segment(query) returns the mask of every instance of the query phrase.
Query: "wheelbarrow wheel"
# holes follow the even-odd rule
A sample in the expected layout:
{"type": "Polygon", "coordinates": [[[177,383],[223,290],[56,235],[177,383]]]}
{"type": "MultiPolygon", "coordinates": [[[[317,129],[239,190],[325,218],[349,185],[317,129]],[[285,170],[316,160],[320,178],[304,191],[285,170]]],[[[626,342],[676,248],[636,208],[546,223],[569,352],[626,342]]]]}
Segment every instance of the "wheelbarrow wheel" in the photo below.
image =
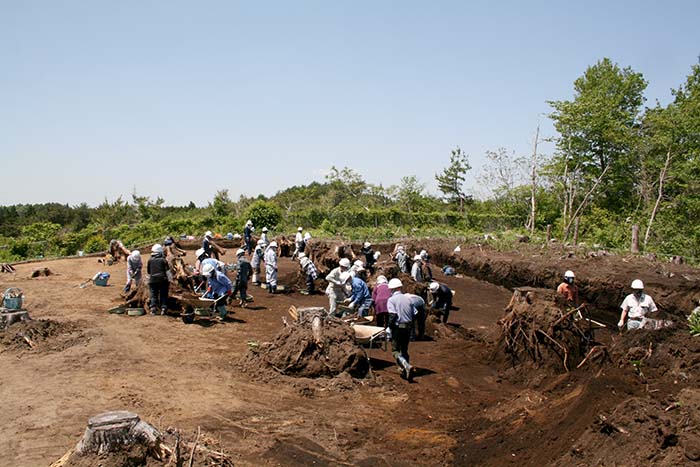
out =
{"type": "Polygon", "coordinates": [[[191,324],[194,322],[195,316],[194,310],[192,308],[188,308],[182,312],[181,317],[183,323],[187,324],[191,324]]]}

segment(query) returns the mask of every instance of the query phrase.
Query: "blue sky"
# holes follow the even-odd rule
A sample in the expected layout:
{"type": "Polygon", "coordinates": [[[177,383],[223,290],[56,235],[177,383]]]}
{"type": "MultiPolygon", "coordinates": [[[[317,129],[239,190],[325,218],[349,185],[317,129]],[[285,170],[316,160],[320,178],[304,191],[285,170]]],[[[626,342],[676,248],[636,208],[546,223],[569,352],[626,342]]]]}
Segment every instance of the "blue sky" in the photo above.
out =
{"type": "Polygon", "coordinates": [[[50,202],[97,204],[133,193],[164,198],[167,204],[208,203],[219,189],[228,189],[233,200],[240,195],[270,195],[289,186],[320,180],[332,165],[352,167],[373,184],[396,185],[404,175],[416,175],[435,193],[434,174],[448,165],[450,150],[459,145],[468,155],[473,168],[467,190],[477,194],[485,151],[501,147],[527,155],[539,119],[544,136],[554,136],[546,100],[571,99],[574,81],[589,65],[606,56],[645,75],[647,104],[670,102],[670,89],[682,83],[700,54],[700,1],[599,1],[577,2],[531,1],[279,1],[257,2],[0,0],[0,158],[3,176],[0,204],[50,202]]]}

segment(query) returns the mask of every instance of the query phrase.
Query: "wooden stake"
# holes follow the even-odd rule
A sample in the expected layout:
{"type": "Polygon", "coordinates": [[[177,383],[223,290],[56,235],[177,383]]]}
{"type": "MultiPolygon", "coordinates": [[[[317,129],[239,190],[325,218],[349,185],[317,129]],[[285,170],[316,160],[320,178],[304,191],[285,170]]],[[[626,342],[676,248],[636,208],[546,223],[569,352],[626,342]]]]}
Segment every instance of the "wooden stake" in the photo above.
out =
{"type": "Polygon", "coordinates": [[[635,254],[639,253],[639,225],[635,224],[632,227],[632,232],[631,253],[635,254]]]}

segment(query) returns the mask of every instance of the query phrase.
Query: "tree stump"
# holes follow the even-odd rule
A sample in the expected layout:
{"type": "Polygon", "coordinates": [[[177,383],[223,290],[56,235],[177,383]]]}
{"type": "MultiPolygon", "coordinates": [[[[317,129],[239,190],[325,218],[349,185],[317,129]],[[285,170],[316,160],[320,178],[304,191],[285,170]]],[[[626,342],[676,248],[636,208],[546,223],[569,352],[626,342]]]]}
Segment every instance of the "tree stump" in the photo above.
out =
{"type": "Polygon", "coordinates": [[[156,447],[159,443],[161,436],[157,430],[145,422],[141,421],[137,414],[126,411],[115,411],[104,413],[90,418],[84,436],[76,447],[76,452],[80,454],[101,454],[118,451],[124,447],[136,444],[141,444],[151,448],[156,447]]]}

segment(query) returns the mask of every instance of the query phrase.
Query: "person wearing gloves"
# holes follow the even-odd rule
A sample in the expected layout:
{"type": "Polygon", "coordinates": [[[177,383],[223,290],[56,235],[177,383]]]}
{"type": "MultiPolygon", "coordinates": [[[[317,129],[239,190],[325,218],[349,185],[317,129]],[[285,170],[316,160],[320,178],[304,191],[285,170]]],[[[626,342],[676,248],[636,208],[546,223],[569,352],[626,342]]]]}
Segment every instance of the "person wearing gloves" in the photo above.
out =
{"type": "Polygon", "coordinates": [[[412,381],[414,369],[410,363],[410,359],[408,349],[410,341],[411,331],[414,325],[414,321],[417,311],[410,298],[401,292],[402,284],[401,279],[394,278],[389,281],[388,286],[392,294],[387,303],[389,318],[389,326],[392,336],[392,353],[402,374],[408,381],[412,381]]]}
{"type": "Polygon", "coordinates": [[[208,257],[212,257],[212,247],[211,242],[213,235],[211,231],[206,231],[202,242],[202,248],[208,257]]]}
{"type": "Polygon", "coordinates": [[[207,289],[204,295],[204,298],[216,299],[215,308],[219,315],[219,321],[224,321],[227,315],[226,301],[223,297],[232,295],[232,285],[231,281],[226,275],[226,274],[218,270],[210,263],[204,263],[202,271],[202,275],[207,278],[207,289]]]}
{"type": "Polygon", "coordinates": [[[376,262],[377,258],[375,258],[375,253],[372,248],[371,242],[364,242],[361,252],[365,258],[365,266],[371,275],[374,273],[374,265],[376,262]]]}
{"type": "Polygon", "coordinates": [[[574,284],[575,276],[574,272],[568,269],[564,274],[564,278],[562,283],[557,287],[557,293],[564,296],[569,304],[573,305],[574,307],[578,307],[579,303],[578,291],[578,287],[574,284]]]}
{"type": "Polygon", "coordinates": [[[364,264],[361,260],[357,260],[355,261],[354,261],[349,271],[352,277],[356,276],[358,272],[365,271],[364,264]]]}
{"type": "Polygon", "coordinates": [[[431,309],[436,311],[441,318],[443,324],[447,324],[452,304],[453,297],[452,290],[447,285],[436,282],[438,281],[434,281],[429,284],[429,289],[432,295],[432,302],[431,309]]]}
{"type": "Polygon", "coordinates": [[[388,315],[387,302],[391,294],[391,293],[388,287],[388,282],[385,276],[381,275],[376,278],[376,285],[372,293],[372,299],[374,306],[374,310],[377,326],[385,328],[388,326],[388,315]]]}
{"type": "Polygon", "coordinates": [[[244,228],[244,235],[243,233],[244,239],[245,249],[249,255],[253,250],[252,234],[254,230],[253,224],[251,220],[248,220],[244,228]]]}
{"type": "MultiPolygon", "coordinates": [[[[367,285],[364,280],[357,275],[351,277],[351,296],[344,301],[351,308],[355,309],[358,318],[366,316],[372,304],[372,296],[367,285]]],[[[358,269],[357,272],[360,273],[364,271],[364,269],[358,269]]]]}
{"type": "Polygon", "coordinates": [[[292,255],[292,260],[294,261],[301,251],[302,252],[304,249],[304,241],[302,233],[303,229],[302,227],[298,227],[297,232],[295,236],[295,249],[292,255]]]}
{"type": "Polygon", "coordinates": [[[422,283],[424,279],[423,273],[421,255],[415,255],[413,259],[413,264],[411,270],[411,276],[414,280],[414,281],[418,283],[422,283]]]}
{"type": "Polygon", "coordinates": [[[394,253],[394,258],[400,273],[409,273],[409,267],[408,256],[405,251],[403,245],[397,245],[395,255],[394,253]]]}
{"type": "Polygon", "coordinates": [[[277,245],[276,241],[272,241],[267,247],[264,254],[267,287],[268,293],[275,294],[277,289],[277,274],[278,270],[277,263],[277,245]]]}
{"type": "Polygon", "coordinates": [[[301,269],[306,278],[306,290],[302,290],[301,293],[305,295],[311,295],[315,293],[315,285],[314,281],[318,278],[318,271],[316,267],[313,262],[308,258],[304,252],[300,252],[298,256],[301,269]]]}
{"type": "Polygon", "coordinates": [[[164,256],[162,244],[155,244],[151,249],[151,257],[147,264],[147,272],[149,275],[149,281],[150,297],[149,306],[151,315],[156,315],[160,306],[160,314],[164,316],[167,310],[167,306],[169,287],[169,282],[168,278],[169,266],[164,256]]]}
{"type": "Polygon", "coordinates": [[[268,234],[268,229],[267,227],[263,227],[260,240],[262,240],[265,247],[266,248],[268,247],[270,243],[268,239],[267,232],[268,234]]]}
{"type": "Polygon", "coordinates": [[[261,263],[263,259],[265,249],[264,244],[262,240],[258,240],[257,244],[252,256],[251,263],[252,268],[253,272],[252,280],[255,285],[261,285],[260,277],[261,273],[261,263]]]}
{"type": "Polygon", "coordinates": [[[142,276],[142,262],[141,255],[139,250],[133,250],[127,258],[127,271],[126,269],[127,281],[124,290],[125,293],[130,291],[132,285],[138,288],[141,282],[142,276]]]}
{"type": "Polygon", "coordinates": [[[350,277],[349,269],[350,267],[350,260],[346,258],[341,258],[338,267],[333,269],[325,278],[328,283],[325,293],[329,298],[329,315],[335,315],[337,310],[337,303],[342,301],[346,298],[345,285],[350,277]]]}
{"type": "Polygon", "coordinates": [[[239,303],[241,307],[245,307],[247,299],[247,286],[252,274],[252,266],[245,256],[245,249],[237,249],[236,255],[238,260],[237,267],[237,273],[234,286],[233,297],[234,299],[237,292],[241,298],[239,303]]]}
{"type": "Polygon", "coordinates": [[[621,305],[622,312],[618,326],[621,330],[626,322],[628,330],[644,328],[646,319],[646,315],[657,311],[657,307],[654,302],[651,296],[644,292],[644,284],[640,279],[634,279],[631,285],[632,293],[626,296],[621,305]]]}

